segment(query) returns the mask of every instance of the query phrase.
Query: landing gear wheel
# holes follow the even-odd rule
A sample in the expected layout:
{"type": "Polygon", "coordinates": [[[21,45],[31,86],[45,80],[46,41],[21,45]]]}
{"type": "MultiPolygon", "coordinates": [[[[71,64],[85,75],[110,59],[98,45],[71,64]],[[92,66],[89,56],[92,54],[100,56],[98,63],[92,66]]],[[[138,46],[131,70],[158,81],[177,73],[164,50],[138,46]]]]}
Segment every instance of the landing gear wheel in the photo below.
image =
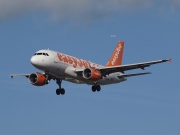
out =
{"type": "Polygon", "coordinates": [[[60,95],[61,91],[60,89],[56,89],[56,94],[59,95],[60,95]]]}
{"type": "Polygon", "coordinates": [[[61,92],[61,94],[64,95],[65,93],[65,91],[62,87],[61,92]]]}
{"type": "Polygon", "coordinates": [[[59,89],[56,90],[56,94],[58,95],[62,94],[63,96],[65,93],[65,89],[63,88],[61,88],[62,79],[57,79],[56,81],[57,85],[58,83],[59,89]]]}
{"type": "Polygon", "coordinates": [[[99,92],[101,89],[100,85],[97,85],[96,88],[97,91],[99,92]]]}
{"type": "Polygon", "coordinates": [[[99,85],[94,85],[93,84],[92,89],[93,92],[98,91],[98,93],[101,89],[101,86],[99,85]]]}
{"type": "Polygon", "coordinates": [[[95,92],[96,90],[96,86],[92,86],[92,91],[95,92]]]}

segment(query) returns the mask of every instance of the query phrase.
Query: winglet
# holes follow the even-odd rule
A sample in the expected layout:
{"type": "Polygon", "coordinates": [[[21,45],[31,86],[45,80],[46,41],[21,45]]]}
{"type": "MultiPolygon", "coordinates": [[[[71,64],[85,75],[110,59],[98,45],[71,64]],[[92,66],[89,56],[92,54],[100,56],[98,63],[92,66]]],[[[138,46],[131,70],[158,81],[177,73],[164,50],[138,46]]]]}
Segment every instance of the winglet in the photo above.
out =
{"type": "Polygon", "coordinates": [[[171,63],[172,63],[172,59],[171,57],[168,61],[171,63]]]}
{"type": "Polygon", "coordinates": [[[122,60],[124,47],[124,42],[123,41],[119,41],[118,44],[117,44],[115,49],[111,57],[106,65],[107,67],[112,66],[117,66],[122,64],[122,60]]]}

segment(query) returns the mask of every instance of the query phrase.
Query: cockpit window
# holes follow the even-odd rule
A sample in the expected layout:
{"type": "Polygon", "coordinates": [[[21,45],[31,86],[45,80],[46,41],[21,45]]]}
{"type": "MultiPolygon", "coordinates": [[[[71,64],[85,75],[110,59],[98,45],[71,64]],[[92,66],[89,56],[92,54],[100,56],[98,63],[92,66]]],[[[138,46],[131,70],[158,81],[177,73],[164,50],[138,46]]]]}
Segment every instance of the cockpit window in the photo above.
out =
{"type": "Polygon", "coordinates": [[[40,55],[49,56],[47,53],[36,53],[33,55],[40,55]]]}

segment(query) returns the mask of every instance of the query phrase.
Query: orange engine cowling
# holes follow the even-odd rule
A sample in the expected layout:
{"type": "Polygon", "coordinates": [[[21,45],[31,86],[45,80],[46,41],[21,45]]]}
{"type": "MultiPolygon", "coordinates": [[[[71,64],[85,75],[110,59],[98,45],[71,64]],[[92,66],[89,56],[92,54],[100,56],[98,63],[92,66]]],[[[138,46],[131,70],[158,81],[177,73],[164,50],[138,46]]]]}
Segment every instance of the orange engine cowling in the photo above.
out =
{"type": "Polygon", "coordinates": [[[47,84],[46,81],[46,76],[42,74],[38,73],[34,73],[30,75],[29,78],[30,83],[36,86],[42,86],[46,84],[47,84]]]}
{"type": "Polygon", "coordinates": [[[93,68],[86,68],[83,72],[83,77],[86,79],[93,80],[91,81],[96,81],[100,79],[101,79],[102,75],[100,71],[93,68]]]}

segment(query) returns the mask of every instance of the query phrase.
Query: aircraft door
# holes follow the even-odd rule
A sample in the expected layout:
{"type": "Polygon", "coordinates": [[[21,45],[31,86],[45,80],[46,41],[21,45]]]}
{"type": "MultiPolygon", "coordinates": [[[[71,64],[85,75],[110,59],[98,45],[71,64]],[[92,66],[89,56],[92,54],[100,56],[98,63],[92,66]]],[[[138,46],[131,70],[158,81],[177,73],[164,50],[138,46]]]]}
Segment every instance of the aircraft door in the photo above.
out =
{"type": "Polygon", "coordinates": [[[52,52],[54,59],[54,63],[58,63],[58,58],[57,53],[52,51],[52,52]]]}

